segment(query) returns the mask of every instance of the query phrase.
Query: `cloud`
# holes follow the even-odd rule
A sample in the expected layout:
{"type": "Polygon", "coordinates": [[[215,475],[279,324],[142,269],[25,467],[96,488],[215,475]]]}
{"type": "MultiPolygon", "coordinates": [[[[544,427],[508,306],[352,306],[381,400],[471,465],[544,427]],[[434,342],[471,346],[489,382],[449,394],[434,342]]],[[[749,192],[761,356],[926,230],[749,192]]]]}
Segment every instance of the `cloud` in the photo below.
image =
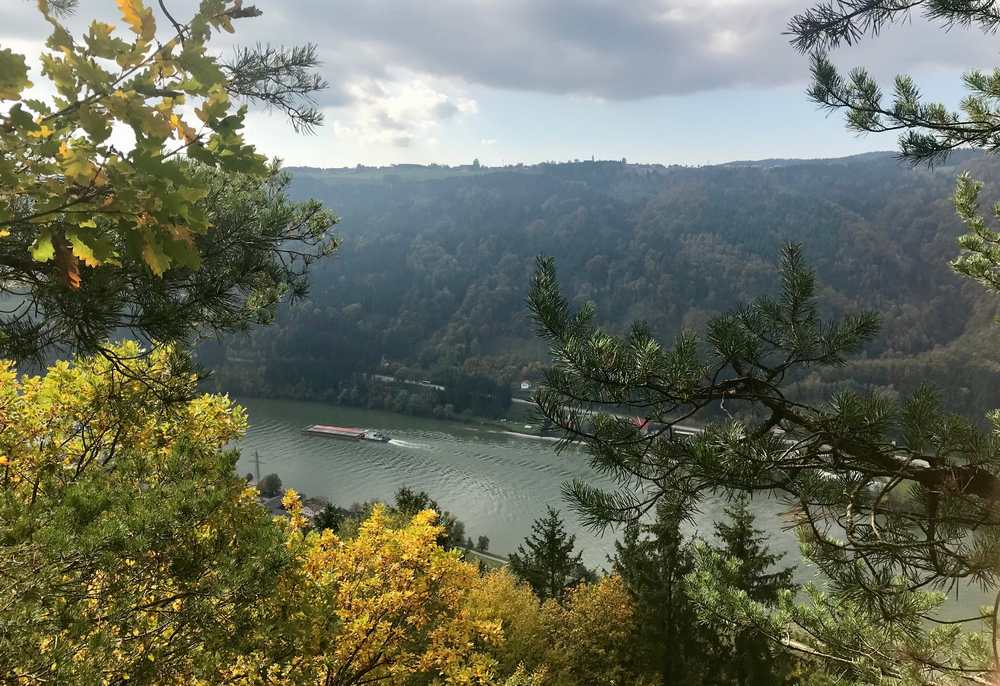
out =
{"type": "MultiPolygon", "coordinates": [[[[259,3],[266,13],[266,39],[281,42],[311,40],[319,43],[331,82],[363,77],[384,80],[401,69],[430,78],[501,89],[590,96],[609,99],[633,99],[739,87],[769,87],[804,81],[809,73],[804,58],[789,47],[784,31],[789,18],[809,4],[801,0],[452,0],[357,0],[332,7],[327,0],[299,0],[279,4],[259,3]]],[[[911,24],[886,31],[883,36],[849,52],[844,58],[878,64],[888,71],[991,64],[996,54],[990,38],[972,29],[960,38],[947,33],[915,16],[911,24]]]]}
{"type": "MultiPolygon", "coordinates": [[[[223,58],[242,44],[270,43],[290,46],[307,42],[317,43],[323,63],[320,70],[330,84],[329,88],[316,94],[315,100],[333,126],[335,137],[349,137],[361,143],[380,143],[397,148],[406,148],[432,139],[434,130],[443,122],[476,113],[478,109],[476,101],[465,94],[467,84],[410,69],[403,64],[385,61],[383,46],[338,26],[329,5],[298,1],[285,3],[274,0],[260,0],[259,4],[265,12],[263,18],[238,22],[236,35],[218,34],[212,44],[223,58]]],[[[29,0],[4,0],[0,5],[0,44],[27,55],[34,74],[38,78],[38,59],[51,28],[29,0]]],[[[114,23],[127,35],[111,0],[81,0],[76,12],[64,20],[71,32],[80,37],[94,17],[114,23]]],[[[197,0],[168,0],[167,5],[177,18],[188,17],[195,11],[197,0]]],[[[168,23],[154,3],[150,3],[164,32],[168,23]]],[[[43,85],[46,79],[36,78],[43,85]]]]}
{"type": "MultiPolygon", "coordinates": [[[[331,88],[319,98],[324,108],[350,105],[352,83],[384,83],[404,72],[463,84],[558,94],[577,94],[612,99],[631,99],[746,86],[766,87],[803,81],[807,74],[804,59],[790,48],[783,32],[790,17],[810,4],[810,0],[496,0],[355,0],[349,3],[331,3],[327,0],[256,0],[265,16],[240,23],[235,41],[292,44],[310,41],[318,44],[331,88]]],[[[880,64],[887,72],[940,66],[990,65],[996,54],[990,38],[975,30],[955,28],[950,35],[915,15],[913,22],[865,43],[846,58],[880,64]]],[[[0,38],[42,39],[47,29],[28,0],[4,0],[0,9],[0,38]]],[[[114,5],[106,0],[82,0],[74,24],[83,25],[90,16],[115,17],[114,5]]],[[[195,0],[168,0],[176,16],[188,16],[195,6],[195,0]]]]}
{"type": "MultiPolygon", "coordinates": [[[[808,76],[807,60],[790,48],[783,32],[789,18],[811,0],[465,0],[355,0],[349,3],[332,3],[327,0],[256,0],[264,17],[240,22],[235,37],[218,36],[224,53],[238,43],[317,44],[323,61],[321,71],[332,86],[316,98],[337,136],[395,147],[428,145],[443,125],[475,115],[479,106],[473,94],[485,89],[579,96],[621,101],[739,88],[762,89],[804,82],[808,76]]],[[[843,65],[869,64],[884,78],[897,72],[993,65],[996,53],[990,36],[957,27],[949,33],[916,17],[911,24],[894,28],[835,57],[843,65]]],[[[28,0],[5,0],[0,3],[0,45],[39,45],[49,30],[28,0]]],[[[93,17],[115,20],[114,4],[106,0],[81,0],[77,16],[70,21],[77,33],[93,17]]],[[[176,16],[189,16],[197,0],[167,0],[176,16]]]]}
{"type": "Polygon", "coordinates": [[[461,111],[458,105],[454,102],[450,100],[444,100],[433,107],[432,112],[439,120],[444,120],[449,119],[461,111]]]}
{"type": "Polygon", "coordinates": [[[352,138],[355,142],[372,143],[387,143],[397,147],[410,147],[419,142],[429,143],[441,123],[456,117],[475,113],[479,109],[475,100],[459,95],[448,94],[439,84],[420,76],[411,74],[398,74],[395,78],[384,81],[361,80],[346,86],[352,103],[349,107],[330,110],[330,115],[334,117],[334,135],[338,138],[352,138]]]}
{"type": "MultiPolygon", "coordinates": [[[[738,87],[766,87],[804,81],[807,75],[804,58],[791,49],[783,32],[790,17],[810,4],[810,0],[500,0],[355,0],[349,3],[331,3],[327,0],[256,0],[265,16],[240,23],[235,40],[245,43],[264,42],[294,44],[309,41],[318,44],[331,88],[319,97],[321,107],[348,106],[352,101],[352,86],[360,82],[381,84],[408,73],[459,84],[558,94],[576,94],[611,99],[632,99],[738,87]]],[[[844,59],[881,65],[886,72],[934,67],[962,67],[991,64],[996,54],[991,38],[973,29],[954,28],[951,34],[927,23],[915,12],[912,24],[888,30],[883,36],[848,52],[844,59]]],[[[0,39],[41,40],[48,29],[28,0],[4,0],[0,9],[0,39]]],[[[82,0],[74,24],[81,25],[92,16],[115,17],[114,5],[106,0],[82,0]]],[[[195,0],[168,0],[176,16],[187,16],[194,9],[195,0]]],[[[441,119],[450,106],[442,103],[441,119]]]]}

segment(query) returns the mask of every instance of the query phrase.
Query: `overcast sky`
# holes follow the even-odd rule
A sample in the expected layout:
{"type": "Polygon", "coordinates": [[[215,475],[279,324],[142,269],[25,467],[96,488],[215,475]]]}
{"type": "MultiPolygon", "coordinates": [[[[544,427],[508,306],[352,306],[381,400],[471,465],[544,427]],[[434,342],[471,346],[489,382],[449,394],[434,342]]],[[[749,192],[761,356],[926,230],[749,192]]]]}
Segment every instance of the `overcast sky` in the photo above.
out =
{"type": "MultiPolygon", "coordinates": [[[[257,111],[251,115],[248,138],[263,151],[293,164],[333,166],[419,162],[498,164],[595,157],[645,162],[696,164],[773,157],[830,157],[895,147],[893,137],[858,137],[846,131],[840,118],[822,113],[804,97],[809,67],[782,34],[788,18],[811,3],[797,0],[255,0],[264,17],[238,22],[236,42],[317,43],[323,60],[321,71],[332,86],[319,96],[327,123],[312,136],[295,135],[282,118],[257,111]]],[[[995,66],[997,37],[959,28],[945,32],[914,15],[912,22],[886,31],[880,38],[834,55],[843,67],[865,64],[885,78],[902,70],[916,77],[924,92],[954,107],[962,95],[958,79],[963,69],[995,66]]],[[[36,55],[48,32],[32,0],[0,0],[0,45],[36,55]]],[[[80,0],[77,20],[116,17],[114,0],[80,0]]],[[[184,15],[193,0],[165,0],[175,14],[184,15]]]]}

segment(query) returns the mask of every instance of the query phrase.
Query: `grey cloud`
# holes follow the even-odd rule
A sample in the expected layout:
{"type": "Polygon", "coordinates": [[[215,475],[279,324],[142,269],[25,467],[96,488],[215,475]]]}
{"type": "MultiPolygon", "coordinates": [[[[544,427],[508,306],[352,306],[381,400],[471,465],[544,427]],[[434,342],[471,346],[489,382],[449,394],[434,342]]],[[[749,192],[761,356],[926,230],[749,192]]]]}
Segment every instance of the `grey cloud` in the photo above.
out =
{"type": "Polygon", "coordinates": [[[443,120],[448,119],[458,114],[460,110],[457,104],[450,100],[446,100],[439,103],[432,108],[432,113],[435,118],[439,120],[443,120]]]}
{"type": "MultiPolygon", "coordinates": [[[[323,72],[334,87],[319,96],[320,105],[335,107],[351,103],[352,94],[340,86],[360,82],[377,89],[375,80],[396,81],[402,69],[489,87],[559,94],[579,94],[615,99],[630,99],[738,87],[766,87],[803,82],[807,77],[806,60],[791,49],[782,33],[789,17],[809,4],[809,0],[437,0],[355,0],[349,3],[326,0],[256,0],[265,16],[241,23],[234,39],[240,42],[318,43],[324,63],[323,72]]],[[[896,28],[838,57],[838,62],[880,65],[881,74],[938,67],[992,66],[996,56],[992,39],[973,30],[955,29],[949,34],[916,18],[911,25],[896,28]]],[[[36,28],[33,4],[22,0],[3,0],[0,12],[0,38],[36,28]]],[[[107,16],[110,0],[81,0],[79,16],[107,16]]],[[[167,0],[180,16],[191,10],[194,0],[167,0]]],[[[454,103],[442,103],[437,114],[441,119],[454,114],[454,103]]]]}
{"type": "MultiPolygon", "coordinates": [[[[359,75],[381,77],[403,68],[496,88],[629,99],[744,86],[763,87],[802,82],[807,78],[806,60],[790,48],[783,32],[788,18],[808,4],[802,0],[552,0],[434,0],[362,0],[336,4],[323,0],[295,0],[272,8],[263,0],[259,2],[266,15],[273,9],[281,18],[266,25],[272,40],[311,40],[320,44],[331,80],[359,75]]],[[[992,39],[972,30],[954,29],[950,35],[916,17],[911,25],[895,28],[843,56],[845,63],[870,62],[882,65],[885,71],[992,64],[995,54],[992,39]]]]}
{"type": "Polygon", "coordinates": [[[375,113],[375,122],[379,128],[384,129],[400,131],[406,130],[408,127],[407,123],[399,121],[384,111],[379,111],[375,113]]]}

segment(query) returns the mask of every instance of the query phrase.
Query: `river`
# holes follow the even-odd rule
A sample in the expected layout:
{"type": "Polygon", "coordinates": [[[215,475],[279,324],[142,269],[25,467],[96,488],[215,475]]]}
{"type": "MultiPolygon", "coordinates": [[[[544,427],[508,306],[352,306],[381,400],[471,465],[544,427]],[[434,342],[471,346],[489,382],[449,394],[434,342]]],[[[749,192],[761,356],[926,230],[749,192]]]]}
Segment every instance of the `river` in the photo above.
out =
{"type": "MultiPolygon", "coordinates": [[[[573,478],[610,486],[610,482],[592,469],[583,450],[571,447],[557,454],[552,439],[515,436],[480,426],[311,402],[237,398],[249,413],[250,429],[240,444],[239,473],[253,473],[256,452],[260,459],[260,474],[277,473],[285,485],[311,496],[322,496],[342,507],[368,500],[390,500],[397,489],[404,485],[427,492],[465,523],[468,536],[488,535],[491,552],[502,556],[514,551],[531,530],[532,521],[544,514],[547,504],[562,510],[567,529],[575,535],[587,566],[606,568],[608,555],[614,552],[615,532],[600,535],[581,526],[562,498],[561,485],[573,478]],[[303,434],[302,427],[317,423],[378,429],[392,436],[390,443],[360,442],[303,434]]],[[[769,542],[773,550],[788,553],[789,563],[798,558],[794,532],[783,530],[783,503],[759,497],[753,503],[760,527],[774,532],[769,542]]],[[[724,502],[712,501],[705,503],[690,532],[710,537],[714,520],[720,516],[724,502]]]]}
{"type": "MultiPolygon", "coordinates": [[[[610,482],[590,467],[583,449],[571,447],[557,454],[551,439],[513,435],[481,426],[320,403],[250,398],[235,398],[249,413],[249,431],[238,444],[241,454],[237,467],[241,474],[255,471],[255,456],[259,456],[261,476],[277,472],[285,485],[310,496],[322,496],[343,507],[368,500],[390,501],[401,485],[425,491],[465,523],[467,534],[475,540],[480,534],[490,537],[490,552],[503,556],[515,551],[531,530],[532,523],[549,505],[561,509],[568,532],[573,533],[586,565],[604,570],[614,549],[615,531],[600,535],[581,526],[560,495],[562,484],[575,478],[610,487],[610,482]],[[320,423],[376,429],[393,436],[389,443],[344,440],[304,434],[303,427],[320,423]]],[[[813,567],[801,560],[794,531],[788,529],[783,514],[788,506],[776,499],[757,496],[752,502],[758,527],[767,531],[770,550],[786,554],[783,564],[796,564],[796,582],[818,580],[813,567]]],[[[976,587],[968,587],[957,597],[952,597],[941,611],[945,618],[973,615],[980,606],[992,603],[992,598],[976,587]]],[[[687,533],[711,539],[714,521],[722,517],[725,501],[708,498],[687,533]]]]}

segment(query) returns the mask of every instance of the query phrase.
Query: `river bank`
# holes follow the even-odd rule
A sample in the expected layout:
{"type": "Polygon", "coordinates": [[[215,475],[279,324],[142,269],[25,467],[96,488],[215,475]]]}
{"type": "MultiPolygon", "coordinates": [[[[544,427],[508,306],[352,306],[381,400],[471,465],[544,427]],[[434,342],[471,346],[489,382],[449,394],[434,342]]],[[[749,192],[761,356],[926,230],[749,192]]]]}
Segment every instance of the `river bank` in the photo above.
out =
{"type": "MultiPolygon", "coordinates": [[[[576,479],[611,487],[607,478],[592,469],[583,450],[573,445],[557,454],[553,438],[528,434],[521,423],[447,421],[322,403],[236,397],[249,413],[250,429],[237,446],[242,451],[237,467],[241,474],[256,471],[255,454],[260,456],[260,474],[278,473],[286,486],[327,499],[341,507],[372,499],[390,500],[397,489],[405,485],[428,493],[466,523],[468,531],[490,537],[490,551],[502,556],[514,551],[530,531],[533,520],[543,515],[548,504],[563,510],[568,530],[575,534],[588,566],[607,567],[607,557],[613,553],[615,532],[600,535],[581,526],[562,498],[562,484],[576,479]],[[321,423],[374,428],[392,436],[388,443],[340,440],[302,434],[305,425],[321,423]]],[[[774,500],[760,499],[754,502],[761,526],[779,531],[786,523],[781,514],[785,506],[774,500]]],[[[724,502],[707,502],[698,523],[691,527],[692,534],[711,535],[711,523],[720,515],[724,502]]],[[[795,555],[798,547],[791,534],[775,536],[777,548],[795,555]]]]}

